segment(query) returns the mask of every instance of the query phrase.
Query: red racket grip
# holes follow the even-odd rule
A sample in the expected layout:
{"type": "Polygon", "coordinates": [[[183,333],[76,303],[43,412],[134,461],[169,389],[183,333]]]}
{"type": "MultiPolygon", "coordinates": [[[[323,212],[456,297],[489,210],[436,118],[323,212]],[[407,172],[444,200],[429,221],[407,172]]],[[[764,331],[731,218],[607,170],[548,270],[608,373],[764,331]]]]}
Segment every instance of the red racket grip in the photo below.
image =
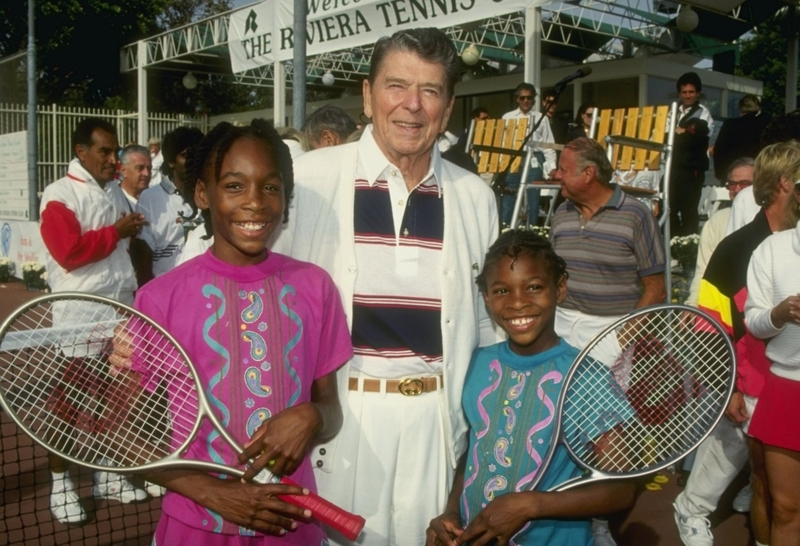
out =
{"type": "MultiPolygon", "coordinates": [[[[365,525],[365,519],[360,516],[350,513],[342,509],[314,493],[308,495],[279,495],[278,497],[290,503],[310,510],[314,518],[327,525],[339,532],[349,540],[354,542],[365,525]]],[[[286,477],[282,477],[279,483],[301,487],[294,481],[286,477]]]]}

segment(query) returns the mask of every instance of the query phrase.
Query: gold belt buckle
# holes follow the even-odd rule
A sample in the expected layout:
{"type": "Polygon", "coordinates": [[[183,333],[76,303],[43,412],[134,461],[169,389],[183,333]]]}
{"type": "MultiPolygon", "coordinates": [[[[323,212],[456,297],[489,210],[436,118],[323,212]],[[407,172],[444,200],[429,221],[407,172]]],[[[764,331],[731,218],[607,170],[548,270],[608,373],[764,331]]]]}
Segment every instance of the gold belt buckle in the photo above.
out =
{"type": "Polygon", "coordinates": [[[407,378],[400,381],[398,385],[398,390],[402,395],[409,396],[416,396],[422,394],[424,391],[424,383],[422,379],[416,378],[407,378]]]}

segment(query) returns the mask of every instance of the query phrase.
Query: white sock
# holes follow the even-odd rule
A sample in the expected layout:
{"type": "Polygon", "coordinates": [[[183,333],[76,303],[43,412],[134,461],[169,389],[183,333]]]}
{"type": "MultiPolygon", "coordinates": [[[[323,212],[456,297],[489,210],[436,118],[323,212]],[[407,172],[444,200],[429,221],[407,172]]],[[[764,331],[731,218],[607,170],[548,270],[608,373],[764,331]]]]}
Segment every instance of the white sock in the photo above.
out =
{"type": "Polygon", "coordinates": [[[755,541],[755,545],[758,546],[768,546],[770,545],[763,544],[757,541],[755,541]]]}
{"type": "Polygon", "coordinates": [[[68,479],[68,472],[57,472],[51,471],[52,477],[52,492],[62,492],[67,488],[66,483],[66,479],[68,479]]]}
{"type": "Polygon", "coordinates": [[[604,519],[594,518],[592,520],[592,529],[594,529],[598,527],[603,527],[608,528],[609,524],[608,519],[604,519]]]}

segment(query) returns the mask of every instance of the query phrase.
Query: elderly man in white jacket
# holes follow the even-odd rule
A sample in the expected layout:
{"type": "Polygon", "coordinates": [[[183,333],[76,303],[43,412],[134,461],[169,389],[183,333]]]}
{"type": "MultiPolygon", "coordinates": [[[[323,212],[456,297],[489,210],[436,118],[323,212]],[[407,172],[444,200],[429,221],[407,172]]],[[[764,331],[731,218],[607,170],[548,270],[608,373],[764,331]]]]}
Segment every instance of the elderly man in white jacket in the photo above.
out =
{"type": "MultiPolygon", "coordinates": [[[[358,545],[379,546],[424,544],[428,522],[443,511],[457,461],[466,446],[466,423],[461,407],[462,386],[474,347],[498,341],[475,283],[489,246],[499,232],[494,196],[480,178],[441,159],[434,142],[445,129],[453,105],[459,58],[451,41],[437,29],[417,29],[399,32],[377,42],[368,80],[364,82],[364,110],[373,120],[357,143],[314,150],[295,161],[295,195],[287,226],[271,248],[324,267],[337,283],[351,328],[355,357],[337,374],[345,422],[339,436],[311,452],[320,493],[342,507],[366,516],[367,524],[358,545]]],[[[331,532],[332,543],[349,544],[343,537],[331,532]]]]}

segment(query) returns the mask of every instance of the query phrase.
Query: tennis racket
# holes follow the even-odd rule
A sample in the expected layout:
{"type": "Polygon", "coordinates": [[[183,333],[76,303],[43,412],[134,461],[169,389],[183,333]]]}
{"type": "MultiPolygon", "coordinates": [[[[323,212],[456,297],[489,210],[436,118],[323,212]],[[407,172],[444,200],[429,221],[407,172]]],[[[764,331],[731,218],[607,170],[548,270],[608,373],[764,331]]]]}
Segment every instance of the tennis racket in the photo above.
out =
{"type": "MultiPolygon", "coordinates": [[[[184,350],[169,333],[138,311],[110,299],[80,293],[57,293],[36,298],[17,309],[0,325],[0,403],[11,419],[34,440],[49,451],[77,464],[101,471],[150,472],[166,468],[190,468],[242,478],[242,469],[182,457],[196,437],[203,420],[207,420],[236,453],[243,451],[212,411],[195,368],[184,350]]],[[[315,518],[340,532],[351,540],[355,540],[364,526],[364,519],[343,510],[314,494],[304,496],[284,495],[281,499],[310,510],[315,518]]],[[[261,483],[296,484],[288,478],[276,476],[264,470],[255,479],[261,483]]]]}
{"type": "Polygon", "coordinates": [[[580,353],[571,367],[560,393],[553,438],[540,469],[529,488],[534,489],[545,474],[557,445],[561,444],[585,473],[551,489],[561,491],[598,480],[631,478],[656,472],[676,462],[694,450],[711,432],[722,417],[733,391],[735,380],[735,352],[729,337],[711,317],[697,309],[680,305],[661,304],[636,310],[606,327],[580,353]]]}

